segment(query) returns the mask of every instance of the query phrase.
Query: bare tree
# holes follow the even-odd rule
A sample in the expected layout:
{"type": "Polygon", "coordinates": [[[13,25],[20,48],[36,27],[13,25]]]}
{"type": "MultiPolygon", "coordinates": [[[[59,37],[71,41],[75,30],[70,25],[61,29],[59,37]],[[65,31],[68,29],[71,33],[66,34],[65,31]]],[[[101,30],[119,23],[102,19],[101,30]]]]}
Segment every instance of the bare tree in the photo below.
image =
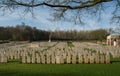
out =
{"type": "Polygon", "coordinates": [[[120,35],[120,25],[118,25],[114,30],[115,33],[120,35]]]}
{"type": "Polygon", "coordinates": [[[109,8],[104,6],[108,4],[106,3],[110,3],[115,5],[115,10],[113,12],[114,16],[113,14],[112,20],[113,19],[118,22],[120,22],[120,0],[1,0],[0,3],[0,8],[3,10],[7,9],[12,10],[22,8],[24,8],[24,11],[27,12],[31,12],[33,15],[33,9],[36,7],[44,7],[45,5],[45,8],[50,8],[50,9],[52,8],[55,12],[54,11],[53,15],[55,19],[60,19],[71,20],[77,23],[77,22],[80,23],[78,22],[82,23],[84,21],[81,19],[84,19],[88,13],[89,15],[93,14],[93,16],[96,15],[97,15],[97,16],[101,14],[101,11],[106,10],[104,9],[109,8]],[[72,14],[69,14],[70,13],[72,14]]]}

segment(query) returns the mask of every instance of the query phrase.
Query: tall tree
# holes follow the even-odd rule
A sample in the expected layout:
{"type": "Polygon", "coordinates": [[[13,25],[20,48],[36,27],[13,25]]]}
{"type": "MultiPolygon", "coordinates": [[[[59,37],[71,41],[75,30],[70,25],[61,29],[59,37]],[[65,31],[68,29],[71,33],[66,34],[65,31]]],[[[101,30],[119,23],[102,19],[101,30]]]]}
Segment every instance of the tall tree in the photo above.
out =
{"type": "Polygon", "coordinates": [[[115,33],[120,35],[120,25],[118,25],[115,29],[114,31],[115,33]]]}

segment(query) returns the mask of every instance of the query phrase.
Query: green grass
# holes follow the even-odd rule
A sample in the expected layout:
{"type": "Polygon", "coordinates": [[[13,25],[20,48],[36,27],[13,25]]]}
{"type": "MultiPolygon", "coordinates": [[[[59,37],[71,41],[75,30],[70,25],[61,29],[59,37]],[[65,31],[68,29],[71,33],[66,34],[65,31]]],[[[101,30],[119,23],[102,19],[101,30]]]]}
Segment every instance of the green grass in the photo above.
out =
{"type": "Polygon", "coordinates": [[[71,41],[68,41],[67,43],[68,47],[73,48],[71,47],[75,47],[71,41]]]}
{"type": "Polygon", "coordinates": [[[59,64],[61,65],[53,64],[23,64],[17,63],[13,62],[15,63],[0,64],[0,76],[120,76],[120,63],[110,64],[59,64]]]}

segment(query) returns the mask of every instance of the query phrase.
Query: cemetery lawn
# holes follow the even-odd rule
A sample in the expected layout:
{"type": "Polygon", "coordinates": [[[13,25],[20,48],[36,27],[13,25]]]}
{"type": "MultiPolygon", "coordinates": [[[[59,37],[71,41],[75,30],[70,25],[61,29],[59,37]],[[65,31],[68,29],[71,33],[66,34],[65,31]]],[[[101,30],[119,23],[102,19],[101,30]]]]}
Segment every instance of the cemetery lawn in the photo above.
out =
{"type": "Polygon", "coordinates": [[[106,64],[29,64],[13,63],[9,63],[5,64],[0,64],[0,76],[120,76],[120,63],[106,64]]]}

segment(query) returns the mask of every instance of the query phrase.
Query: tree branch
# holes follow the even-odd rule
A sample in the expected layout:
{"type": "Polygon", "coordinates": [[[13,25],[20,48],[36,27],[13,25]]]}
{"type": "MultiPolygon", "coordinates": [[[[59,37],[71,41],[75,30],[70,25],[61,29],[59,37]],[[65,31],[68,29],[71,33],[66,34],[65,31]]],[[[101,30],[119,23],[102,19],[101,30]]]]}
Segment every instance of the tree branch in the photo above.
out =
{"type": "MultiPolygon", "coordinates": [[[[11,0],[9,1],[13,2],[14,5],[19,5],[27,7],[36,7],[44,5],[45,6],[54,7],[58,7],[70,9],[79,9],[89,7],[91,7],[104,2],[109,2],[114,0],[96,0],[84,2],[80,2],[80,5],[73,6],[71,5],[64,5],[60,4],[56,5],[47,3],[46,2],[35,4],[31,4],[27,3],[19,2],[15,0],[11,0]]],[[[75,2],[74,0],[73,2],[75,2]]]]}

